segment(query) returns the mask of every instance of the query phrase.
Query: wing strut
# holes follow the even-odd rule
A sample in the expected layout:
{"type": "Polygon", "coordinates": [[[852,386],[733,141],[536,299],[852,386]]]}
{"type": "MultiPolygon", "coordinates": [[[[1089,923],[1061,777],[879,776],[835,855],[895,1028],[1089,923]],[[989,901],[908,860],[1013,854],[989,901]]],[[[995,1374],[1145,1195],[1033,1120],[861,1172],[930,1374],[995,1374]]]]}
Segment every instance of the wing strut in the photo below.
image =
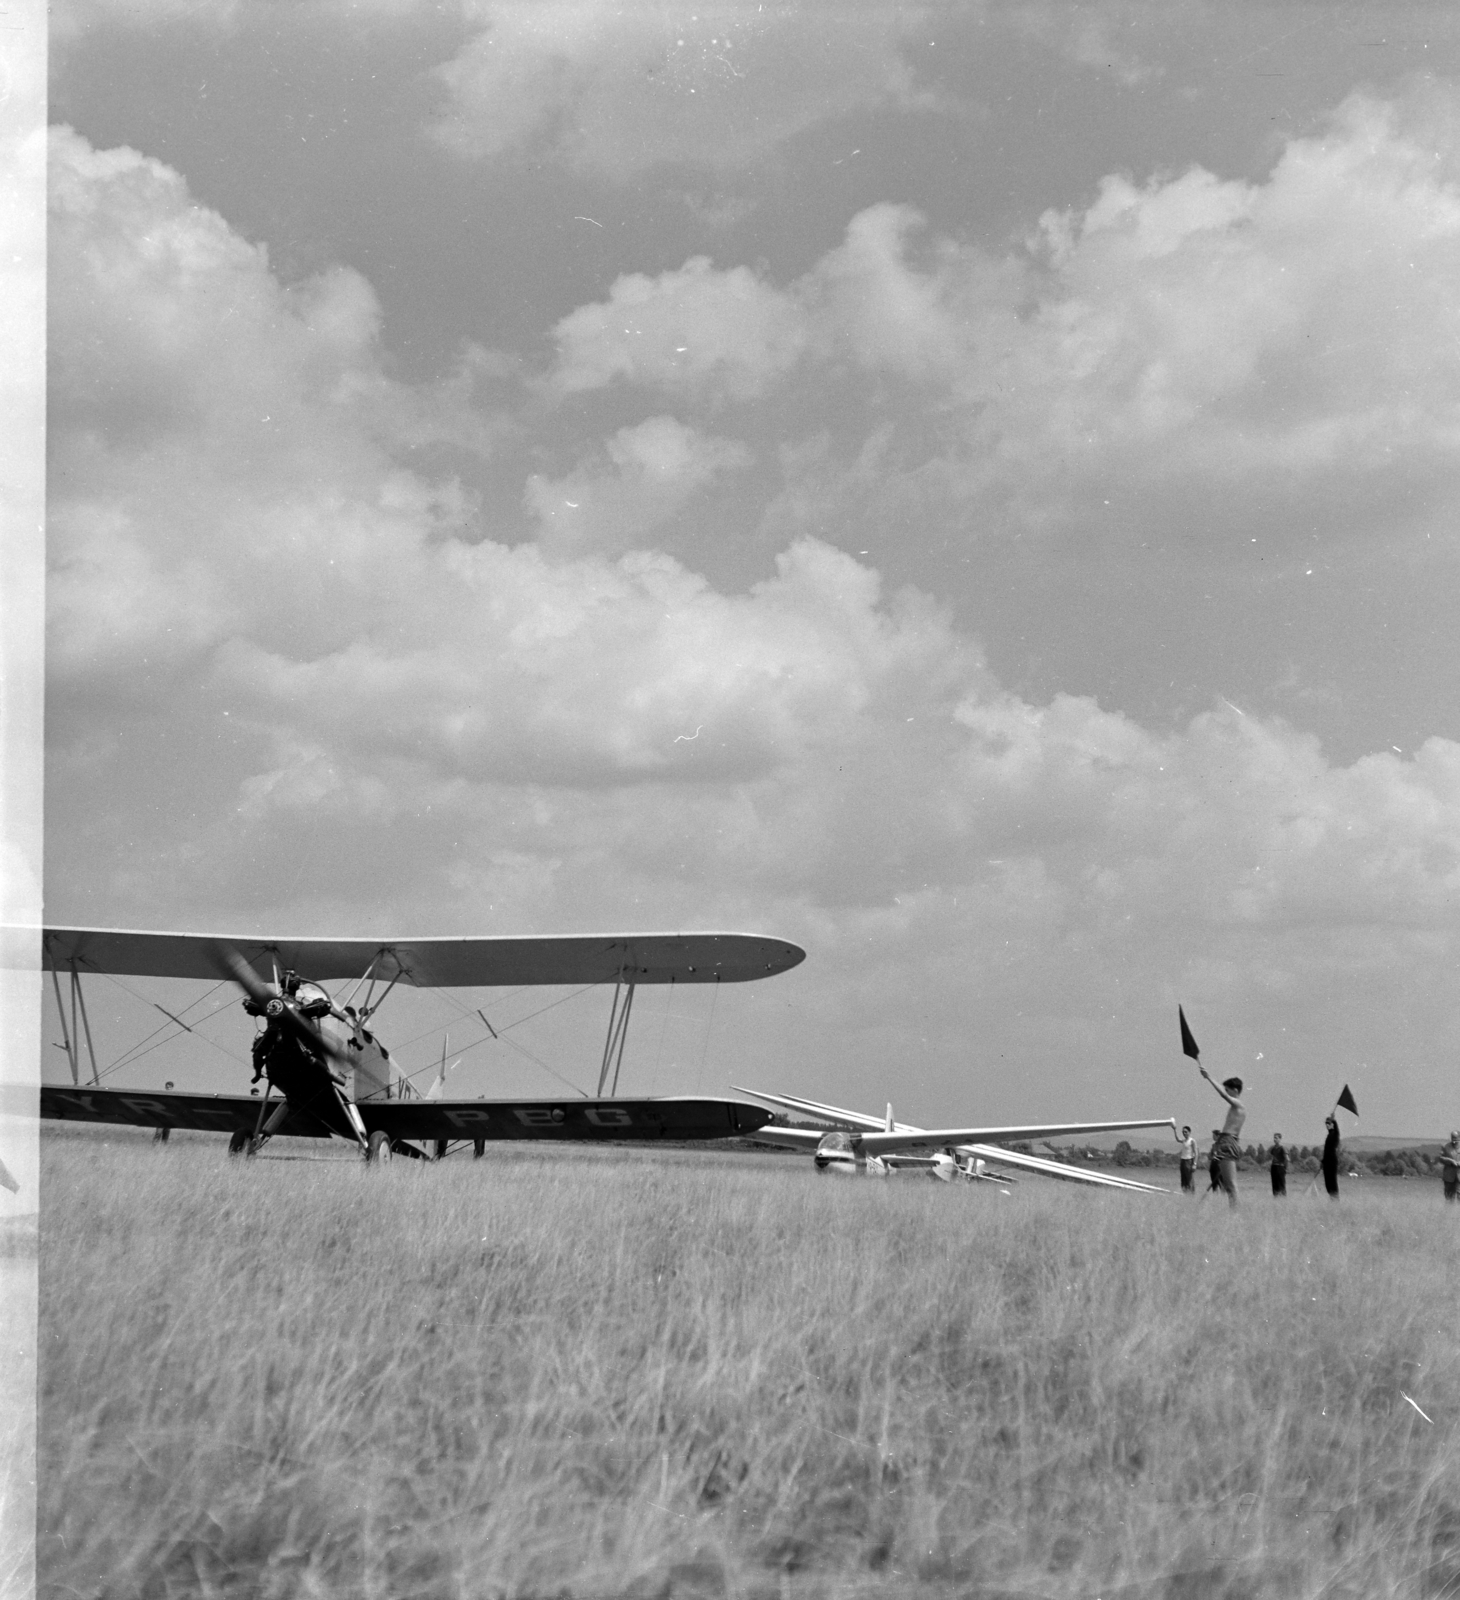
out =
{"type": "Polygon", "coordinates": [[[596,1092],[596,1098],[602,1098],[611,1066],[613,1070],[611,1096],[616,1096],[618,1079],[626,1037],[627,1027],[636,985],[632,981],[627,984],[627,991],[621,1011],[620,996],[625,987],[621,968],[612,1003],[608,1030],[596,1092]]]}
{"type": "Polygon", "coordinates": [[[355,982],[349,993],[339,1005],[342,1010],[353,1002],[361,987],[369,982],[371,987],[367,994],[365,1005],[368,1007],[370,995],[373,991],[375,969],[384,953],[383,948],[375,953],[366,969],[365,973],[355,982]]]}
{"type": "Polygon", "coordinates": [[[636,986],[630,982],[628,986],[625,1004],[621,1019],[619,1037],[611,1091],[612,1096],[616,1098],[628,1023],[636,986]]]}
{"type": "Polygon", "coordinates": [[[80,1059],[80,1044],[84,1035],[93,1084],[99,1085],[99,1074],[76,960],[72,959],[67,963],[70,974],[71,1019],[68,1027],[57,967],[52,965],[53,984],[62,1029],[64,1046],[67,1054],[74,1085],[79,1085],[80,1059]]]}

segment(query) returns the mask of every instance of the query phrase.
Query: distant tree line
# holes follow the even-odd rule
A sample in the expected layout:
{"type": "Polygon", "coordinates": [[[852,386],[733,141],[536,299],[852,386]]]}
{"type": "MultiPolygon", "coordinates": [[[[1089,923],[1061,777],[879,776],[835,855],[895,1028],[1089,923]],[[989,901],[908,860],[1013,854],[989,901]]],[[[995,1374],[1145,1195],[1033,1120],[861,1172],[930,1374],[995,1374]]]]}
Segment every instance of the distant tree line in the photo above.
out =
{"type": "MultiPolygon", "coordinates": [[[[1439,1156],[1413,1148],[1371,1152],[1340,1151],[1340,1171],[1347,1172],[1356,1170],[1369,1175],[1399,1177],[1410,1176],[1421,1177],[1438,1176],[1440,1164],[1439,1156]]],[[[1180,1158],[1177,1151],[1135,1149],[1126,1141],[1120,1141],[1109,1154],[1092,1148],[1070,1147],[1066,1159],[1110,1160],[1118,1167],[1176,1167],[1180,1158]]],[[[1290,1170],[1311,1173],[1320,1170],[1322,1144],[1314,1145],[1288,1145],[1290,1170]]],[[[1266,1144],[1246,1145],[1237,1164],[1239,1171],[1267,1167],[1270,1153],[1266,1144]]]]}

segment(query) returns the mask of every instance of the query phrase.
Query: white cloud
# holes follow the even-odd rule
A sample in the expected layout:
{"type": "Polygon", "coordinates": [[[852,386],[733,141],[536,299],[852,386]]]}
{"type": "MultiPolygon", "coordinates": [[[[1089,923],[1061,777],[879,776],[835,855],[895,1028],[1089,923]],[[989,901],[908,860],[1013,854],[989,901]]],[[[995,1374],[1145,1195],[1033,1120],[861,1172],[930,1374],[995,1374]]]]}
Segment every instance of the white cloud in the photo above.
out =
{"type": "MultiPolygon", "coordinates": [[[[479,425],[469,386],[426,397],[382,372],[376,299],[360,276],[338,271],[291,289],[164,165],[60,135],[54,159],[53,814],[68,841],[49,886],[52,905],[117,921],[256,920],[462,929],[708,922],[774,927],[815,942],[804,1016],[836,1016],[874,982],[927,1021],[938,1060],[961,1060],[973,1005],[1019,1010],[1052,985],[1086,1018],[1125,983],[1155,997],[1178,971],[1236,1005],[1296,983],[1352,986],[1402,965],[1437,978],[1451,958],[1450,909],[1460,882],[1460,746],[1434,739],[1411,761],[1381,755],[1338,767],[1302,732],[1223,710],[1162,734],[1074,695],[1037,704],[1000,686],[946,610],[911,590],[887,596],[871,568],[813,538],[792,542],[767,580],[733,594],[653,549],[570,559],[486,538],[453,480],[403,466],[424,413],[455,438],[479,425]]],[[[1145,415],[1110,376],[1145,304],[1175,392],[1191,391],[1208,332],[1161,318],[1149,275],[1177,268],[1171,294],[1205,261],[1256,260],[1281,232],[1252,194],[1191,176],[1144,192],[1109,184],[1096,206],[1048,245],[1048,280],[1065,294],[1015,319],[1028,372],[1058,352],[1074,412],[1104,393],[1115,415],[1089,425],[1171,440],[1191,411],[1145,415]]],[[[960,258],[941,246],[910,267],[907,213],[877,210],[792,298],[700,265],[641,284],[642,372],[661,376],[674,305],[696,304],[694,327],[713,336],[698,380],[765,385],[784,339],[907,374],[948,366],[941,344],[957,336],[960,258]]],[[[745,462],[742,446],[663,414],[611,434],[599,454],[539,496],[580,484],[605,521],[684,502],[745,462]]],[[[559,328],[563,375],[625,372],[602,307],[559,328]]],[[[1444,195],[1402,163],[1412,195],[1390,180],[1391,217],[1425,214],[1435,250],[1449,248],[1444,195]]],[[[1238,395],[1261,364],[1236,360],[1206,383],[1238,395]]],[[[1054,377],[1044,393],[1005,402],[1004,416],[1046,415],[1054,377]]],[[[1369,162],[1352,139],[1297,163],[1369,162]]],[[[1442,386],[1447,351],[1415,380],[1442,386]]],[[[1269,344],[1281,317],[1242,324],[1269,344]]]]}
{"type": "MultiPolygon", "coordinates": [[[[621,276],[605,300],[561,319],[552,386],[568,395],[623,381],[703,401],[791,394],[847,362],[910,386],[901,417],[935,419],[946,492],[1038,525],[1074,515],[1095,481],[1187,493],[1194,480],[1233,496],[1322,493],[1337,507],[1369,506],[1376,523],[1441,492],[1460,445],[1460,312],[1450,288],[1460,274],[1460,147],[1453,96],[1435,89],[1398,108],[1354,95],[1320,136],[1291,141],[1264,182],[1224,181],[1198,168],[1144,182],[1108,176],[1087,208],[1046,213],[1026,249],[1001,257],[931,234],[911,207],[879,204],[853,217],[844,242],[784,289],[740,266],[717,268],[701,256],[657,277],[621,276]],[[1367,480],[1362,496],[1338,486],[1367,480]]],[[[865,431],[841,446],[858,450],[879,420],[844,409],[842,423],[865,431]]],[[[848,494],[864,492],[856,470],[849,469],[848,494]]]]}
{"type": "Polygon", "coordinates": [[[833,23],[819,10],[714,3],[631,9],[505,0],[476,10],[480,28],[439,73],[449,101],[434,130],[446,146],[473,159],[530,151],[622,179],[662,161],[739,167],[814,123],[865,106],[913,103],[917,97],[900,46],[922,8],[895,13],[880,7],[838,11],[833,23]]]}
{"type": "Polygon", "coordinates": [[[704,435],[668,416],[658,416],[619,430],[607,440],[602,452],[578,464],[564,479],[552,480],[536,474],[529,478],[524,496],[546,546],[560,553],[592,550],[601,553],[650,546],[652,533],[676,517],[694,496],[716,484],[725,474],[748,466],[752,453],[738,441],[704,435]]]}
{"type": "Polygon", "coordinates": [[[551,389],[565,395],[591,390],[619,380],[676,391],[722,390],[739,399],[751,398],[795,365],[807,338],[803,317],[792,300],[743,267],[717,272],[707,257],[693,257],[681,268],[652,279],[642,274],[623,275],[614,282],[607,302],[580,307],[556,324],[558,360],[550,379],[551,389]]]}

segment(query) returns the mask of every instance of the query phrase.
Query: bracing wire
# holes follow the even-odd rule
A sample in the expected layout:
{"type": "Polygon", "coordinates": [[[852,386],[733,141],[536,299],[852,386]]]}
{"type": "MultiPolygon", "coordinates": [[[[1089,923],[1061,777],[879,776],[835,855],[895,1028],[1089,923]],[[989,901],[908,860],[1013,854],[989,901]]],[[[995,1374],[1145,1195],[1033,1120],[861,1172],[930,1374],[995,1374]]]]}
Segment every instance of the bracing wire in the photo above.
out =
{"type": "MultiPolygon", "coordinates": [[[[135,1062],[178,1037],[174,1029],[177,1025],[177,1018],[170,1018],[97,1072],[98,1081],[135,1062]]],[[[228,1009],[233,1004],[232,997],[183,1030],[194,1032],[213,1048],[237,1064],[246,1064],[243,1058],[198,1030],[213,1017],[228,1009]]],[[[102,976],[140,1003],[150,1008],[155,1004],[111,973],[102,972],[95,975],[102,976]]],[[[184,1018],[225,986],[225,982],[217,983],[180,1010],[178,1018],[184,1018]]]]}

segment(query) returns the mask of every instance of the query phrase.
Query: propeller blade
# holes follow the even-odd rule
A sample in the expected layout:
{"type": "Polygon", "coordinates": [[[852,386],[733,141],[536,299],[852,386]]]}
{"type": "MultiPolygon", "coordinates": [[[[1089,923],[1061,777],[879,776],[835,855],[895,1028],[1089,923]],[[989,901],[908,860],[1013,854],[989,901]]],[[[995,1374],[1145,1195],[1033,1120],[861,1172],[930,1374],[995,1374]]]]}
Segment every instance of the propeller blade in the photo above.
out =
{"type": "Polygon", "coordinates": [[[221,977],[231,979],[239,985],[249,997],[262,1006],[266,1005],[269,1000],[278,998],[273,988],[264,984],[236,950],[230,946],[219,944],[212,947],[210,953],[213,964],[221,977]]]}
{"type": "Polygon", "coordinates": [[[343,1068],[352,1068],[353,1063],[347,1052],[304,1017],[269,985],[265,984],[233,947],[219,944],[213,947],[212,956],[220,976],[230,978],[239,985],[265,1016],[276,1021],[310,1049],[318,1051],[343,1068]]]}

